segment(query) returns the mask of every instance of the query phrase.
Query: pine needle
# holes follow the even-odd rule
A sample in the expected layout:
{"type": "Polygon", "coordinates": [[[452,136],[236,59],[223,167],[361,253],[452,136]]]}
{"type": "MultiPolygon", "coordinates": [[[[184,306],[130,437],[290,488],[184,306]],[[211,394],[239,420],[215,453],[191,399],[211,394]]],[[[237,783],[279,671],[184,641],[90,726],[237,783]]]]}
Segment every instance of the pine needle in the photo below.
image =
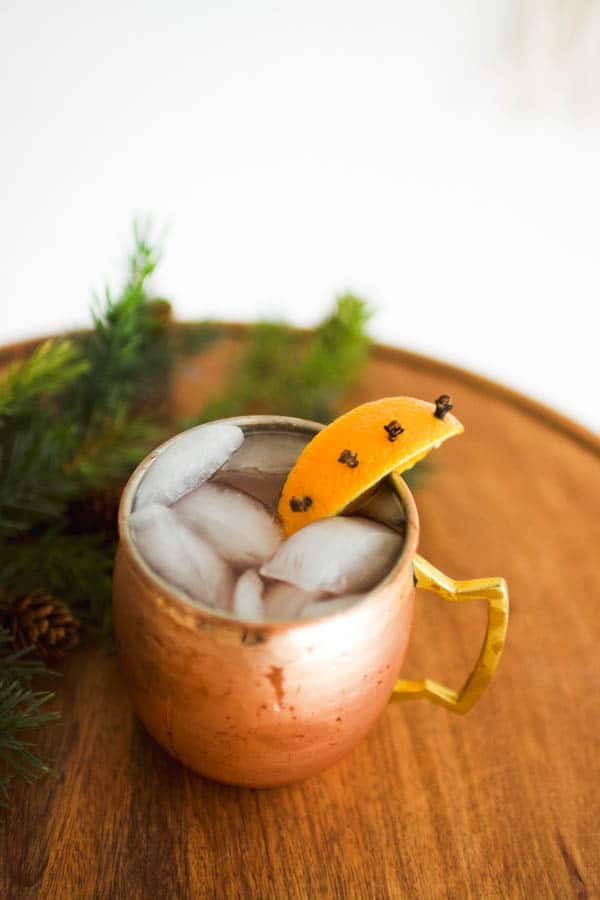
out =
{"type": "Polygon", "coordinates": [[[223,394],[210,403],[196,416],[183,423],[184,427],[227,416],[265,413],[297,416],[328,423],[337,414],[343,394],[354,384],[367,357],[370,341],[365,329],[370,313],[365,302],[352,295],[344,295],[337,300],[333,310],[312,333],[304,334],[293,330],[283,321],[260,322],[251,329],[243,356],[223,394]]]}
{"type": "Polygon", "coordinates": [[[77,486],[64,470],[64,465],[71,455],[76,439],[74,433],[77,428],[67,421],[56,421],[52,424],[47,423],[42,416],[28,421],[15,423],[13,429],[6,428],[0,432],[0,537],[11,536],[28,531],[40,524],[60,520],[64,514],[68,500],[76,494],[77,486]]]}
{"type": "Polygon", "coordinates": [[[115,413],[122,404],[133,399],[149,373],[148,367],[150,363],[146,352],[156,334],[156,312],[151,306],[147,292],[147,281],[154,271],[159,259],[159,253],[146,236],[136,228],[134,235],[134,250],[130,258],[128,278],[118,298],[114,299],[108,286],[102,298],[97,298],[92,313],[94,328],[92,332],[81,339],[81,349],[84,357],[89,363],[87,375],[79,384],[74,399],[77,403],[79,420],[84,423],[98,422],[115,413]]]}
{"type": "Polygon", "coordinates": [[[95,433],[89,434],[83,441],[77,452],[65,468],[66,473],[75,480],[82,489],[101,489],[116,483],[123,483],[131,472],[144,457],[160,441],[162,429],[148,418],[132,417],[129,406],[124,405],[115,411],[114,417],[95,433]]]}
{"type": "Polygon", "coordinates": [[[6,595],[25,593],[41,587],[64,601],[89,624],[98,627],[105,635],[110,632],[111,614],[112,573],[116,543],[115,536],[69,534],[54,528],[40,537],[24,540],[0,543],[0,586],[6,595]]]}
{"type": "Polygon", "coordinates": [[[30,782],[52,770],[35,751],[33,743],[22,739],[22,733],[46,725],[59,717],[58,713],[41,709],[53,696],[50,692],[34,692],[28,685],[32,678],[48,671],[41,663],[24,659],[28,651],[13,653],[8,649],[10,636],[5,628],[0,626],[0,806],[6,806],[10,781],[15,774],[30,782]]]}
{"type": "Polygon", "coordinates": [[[26,419],[47,409],[49,400],[55,397],[90,369],[89,362],[82,357],[78,348],[69,340],[55,341],[48,340],[39,347],[25,360],[12,365],[0,386],[0,428],[6,427],[8,419],[26,419]]]}

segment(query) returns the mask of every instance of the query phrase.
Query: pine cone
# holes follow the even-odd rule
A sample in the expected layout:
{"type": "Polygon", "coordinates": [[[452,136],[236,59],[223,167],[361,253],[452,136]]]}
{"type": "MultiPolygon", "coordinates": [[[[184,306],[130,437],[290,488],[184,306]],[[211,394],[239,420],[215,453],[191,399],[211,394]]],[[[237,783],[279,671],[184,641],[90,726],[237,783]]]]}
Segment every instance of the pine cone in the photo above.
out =
{"type": "Polygon", "coordinates": [[[15,651],[33,646],[35,655],[46,661],[52,662],[62,658],[79,643],[79,624],[65,604],[42,589],[37,589],[15,599],[6,613],[6,625],[10,631],[15,651]]]}

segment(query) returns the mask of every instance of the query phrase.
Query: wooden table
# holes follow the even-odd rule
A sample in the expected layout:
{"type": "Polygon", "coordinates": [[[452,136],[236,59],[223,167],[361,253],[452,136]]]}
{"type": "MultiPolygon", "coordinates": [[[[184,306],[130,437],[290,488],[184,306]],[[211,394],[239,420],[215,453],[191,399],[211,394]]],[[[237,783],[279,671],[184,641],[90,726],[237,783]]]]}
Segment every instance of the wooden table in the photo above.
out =
{"type": "MultiPolygon", "coordinates": [[[[265,792],[214,784],[184,769],[157,746],[137,722],[124,691],[117,659],[98,646],[87,646],[69,659],[56,695],[63,723],[44,732],[45,751],[56,760],[60,778],[13,789],[11,809],[0,816],[0,895],[8,900],[80,898],[440,898],[579,898],[600,896],[600,439],[529,401],[466,373],[402,352],[378,347],[353,402],[388,394],[408,394],[430,398],[449,391],[467,434],[445,446],[436,459],[438,470],[417,496],[423,529],[421,553],[454,577],[503,574],[509,582],[512,605],[509,638],[500,670],[481,702],[465,719],[426,703],[390,705],[373,734],[339,766],[301,785],[265,792]]],[[[421,594],[405,675],[425,674],[458,685],[477,654],[484,623],[484,609],[446,604],[429,594],[421,594]]],[[[230,338],[178,373],[175,399],[180,412],[199,402],[207,384],[212,390],[236,352],[235,328],[230,338]]]]}

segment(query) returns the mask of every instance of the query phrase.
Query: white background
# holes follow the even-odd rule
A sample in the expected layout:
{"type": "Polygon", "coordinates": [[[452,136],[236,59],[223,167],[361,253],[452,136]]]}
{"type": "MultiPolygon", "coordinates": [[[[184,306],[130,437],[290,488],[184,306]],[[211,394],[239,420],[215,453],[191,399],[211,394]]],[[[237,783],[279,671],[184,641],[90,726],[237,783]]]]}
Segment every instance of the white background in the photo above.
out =
{"type": "Polygon", "coordinates": [[[378,338],[456,362],[521,389],[600,431],[598,336],[594,315],[600,300],[600,121],[595,107],[600,84],[598,22],[589,20],[576,45],[556,50],[556,35],[573,33],[550,17],[553,1],[529,0],[529,19],[517,18],[517,2],[337,2],[267,3],[262,0],[95,2],[0,0],[0,341],[86,323],[91,290],[119,277],[133,217],[149,213],[166,232],[165,257],[155,286],[174,300],[178,316],[246,319],[281,314],[302,325],[317,321],[337,292],[349,287],[369,298],[378,311],[371,330],[378,338]]]}

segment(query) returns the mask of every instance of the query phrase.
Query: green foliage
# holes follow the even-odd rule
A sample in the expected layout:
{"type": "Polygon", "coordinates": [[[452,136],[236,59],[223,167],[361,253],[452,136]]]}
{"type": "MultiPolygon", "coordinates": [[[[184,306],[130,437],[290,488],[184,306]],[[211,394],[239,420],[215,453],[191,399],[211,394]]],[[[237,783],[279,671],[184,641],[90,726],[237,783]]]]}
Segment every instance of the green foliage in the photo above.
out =
{"type": "Polygon", "coordinates": [[[86,374],[90,366],[70,340],[43,343],[25,362],[12,366],[0,388],[0,537],[18,534],[45,522],[59,520],[64,513],[67,501],[78,490],[64,468],[77,444],[79,426],[65,415],[61,403],[65,393],[86,374]]]}
{"type": "Polygon", "coordinates": [[[70,341],[46,342],[25,361],[12,367],[0,388],[0,538],[18,535],[65,520],[69,502],[87,491],[120,482],[159,439],[160,430],[145,417],[135,416],[132,403],[138,404],[149,389],[149,375],[163,378],[171,360],[163,351],[164,312],[147,297],[146,281],[155,268],[158,255],[146,238],[136,231],[128,278],[119,297],[114,300],[108,288],[103,302],[97,301],[93,331],[70,341]]]}
{"type": "Polygon", "coordinates": [[[23,739],[23,733],[43,726],[57,719],[59,714],[41,709],[53,697],[51,693],[34,691],[28,686],[32,678],[46,671],[41,663],[24,659],[25,652],[11,653],[8,649],[9,635],[5,628],[0,627],[0,806],[6,806],[10,781],[17,775],[29,782],[52,770],[36,752],[32,743],[23,739]]]}
{"type": "Polygon", "coordinates": [[[241,360],[223,394],[208,404],[199,415],[188,421],[187,425],[245,413],[266,413],[292,415],[324,422],[330,421],[337,413],[344,393],[356,380],[367,355],[370,342],[365,330],[370,314],[365,302],[348,293],[338,299],[333,310],[313,332],[305,333],[294,330],[283,322],[260,322],[252,328],[241,360]]]}
{"type": "Polygon", "coordinates": [[[11,428],[6,427],[0,430],[0,538],[20,534],[44,523],[60,520],[65,512],[67,501],[76,493],[76,486],[64,468],[74,446],[72,429],[69,423],[58,420],[51,425],[43,418],[34,418],[27,424],[19,422],[11,428]]]}
{"type": "Polygon", "coordinates": [[[125,405],[116,409],[113,417],[107,421],[102,429],[97,429],[84,439],[76,454],[69,462],[67,469],[68,477],[77,485],[78,489],[102,489],[121,480],[126,473],[132,470],[147,453],[153,447],[159,442],[162,432],[161,428],[147,417],[139,416],[131,418],[129,408],[125,405]]]}
{"type": "MultiPolygon", "coordinates": [[[[0,625],[0,680],[7,682],[18,682],[24,685],[30,683],[33,678],[47,672],[46,668],[41,661],[28,658],[28,650],[20,650],[13,653],[10,649],[10,636],[6,628],[0,625]]],[[[3,604],[0,598],[0,611],[3,604]]]]}
{"type": "Polygon", "coordinates": [[[92,312],[94,329],[81,338],[81,351],[90,365],[84,378],[78,383],[74,398],[79,422],[87,424],[104,421],[127,403],[138,398],[138,392],[145,384],[152,355],[150,351],[157,335],[159,318],[147,295],[147,281],[154,271],[159,259],[158,251],[136,226],[134,234],[134,249],[129,262],[129,276],[118,299],[114,299],[109,288],[105,289],[104,298],[96,298],[95,308],[92,312]]]}
{"type": "Polygon", "coordinates": [[[41,536],[23,540],[0,543],[0,570],[2,587],[7,595],[24,594],[43,586],[51,594],[60,598],[85,621],[108,635],[110,629],[112,568],[116,546],[116,535],[92,534],[87,535],[67,533],[59,527],[48,531],[41,536]]]}
{"type": "MultiPolygon", "coordinates": [[[[146,282],[156,266],[158,255],[146,238],[136,231],[128,278],[118,299],[107,290],[93,313],[94,331],[71,339],[44,343],[26,360],[11,367],[0,386],[0,607],[21,593],[42,587],[63,599],[86,620],[108,632],[110,628],[111,580],[116,534],[79,535],[70,532],[69,508],[73,502],[84,503],[90,491],[102,491],[122,482],[147,451],[161,439],[159,425],[136,411],[151,397],[172,364],[177,345],[167,340],[169,306],[147,298],[146,282]]],[[[29,781],[50,770],[22,735],[51,721],[57,716],[43,708],[52,695],[31,690],[28,681],[44,667],[9,651],[7,630],[0,628],[0,803],[5,803],[8,783],[15,774],[29,781]]]]}
{"type": "Polygon", "coordinates": [[[35,350],[29,358],[22,362],[12,365],[3,383],[0,398],[0,428],[6,419],[26,421],[33,415],[37,415],[41,412],[50,412],[49,403],[67,387],[89,370],[89,362],[82,358],[80,351],[70,340],[46,341],[35,350]]]}
{"type": "Polygon", "coordinates": [[[297,356],[300,340],[284,322],[259,322],[251,329],[241,362],[233,373],[225,390],[220,396],[210,401],[198,415],[183,423],[184,427],[242,413],[281,412],[290,388],[290,359],[297,356]]]}
{"type": "Polygon", "coordinates": [[[339,404],[345,391],[355,383],[368,354],[370,342],[365,329],[371,314],[365,302],[350,293],[338,298],[334,311],[317,328],[306,355],[301,359],[296,376],[296,399],[293,407],[297,416],[322,422],[330,422],[339,411],[339,404]]]}

